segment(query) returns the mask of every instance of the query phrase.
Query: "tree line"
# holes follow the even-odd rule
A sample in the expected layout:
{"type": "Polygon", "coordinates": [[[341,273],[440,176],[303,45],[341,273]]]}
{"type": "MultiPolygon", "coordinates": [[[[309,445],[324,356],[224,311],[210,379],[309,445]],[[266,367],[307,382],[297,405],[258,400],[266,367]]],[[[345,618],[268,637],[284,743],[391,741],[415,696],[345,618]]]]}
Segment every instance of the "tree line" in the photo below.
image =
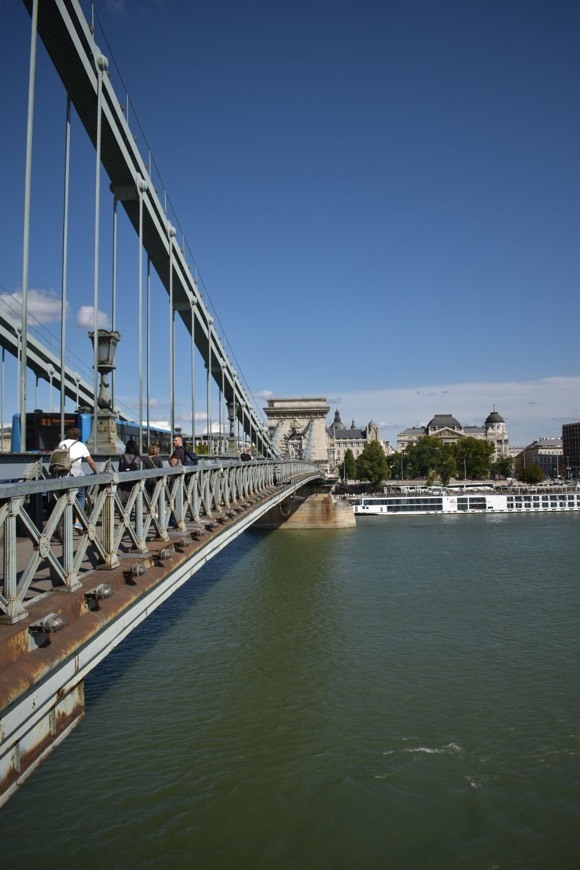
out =
{"type": "Polygon", "coordinates": [[[370,441],[356,459],[349,448],[339,468],[341,477],[351,480],[368,481],[373,488],[380,488],[383,481],[390,479],[426,479],[428,484],[440,480],[443,485],[448,484],[451,478],[476,480],[494,477],[504,478],[511,475],[513,467],[513,458],[502,457],[493,462],[494,445],[468,435],[451,445],[435,437],[426,435],[409,445],[404,452],[396,452],[386,456],[379,441],[370,441]]]}

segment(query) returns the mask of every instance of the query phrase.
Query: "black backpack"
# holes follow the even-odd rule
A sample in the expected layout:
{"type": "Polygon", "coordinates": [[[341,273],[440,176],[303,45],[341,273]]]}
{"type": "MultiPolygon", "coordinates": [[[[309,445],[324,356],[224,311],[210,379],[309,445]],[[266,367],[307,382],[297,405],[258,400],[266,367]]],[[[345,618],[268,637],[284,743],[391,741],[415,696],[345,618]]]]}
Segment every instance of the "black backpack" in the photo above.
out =
{"type": "Polygon", "coordinates": [[[123,454],[119,460],[119,471],[124,472],[140,470],[142,465],[141,457],[133,454],[123,454]]]}
{"type": "Polygon", "coordinates": [[[183,466],[197,466],[199,461],[196,453],[188,450],[184,446],[184,453],[183,466]]]}

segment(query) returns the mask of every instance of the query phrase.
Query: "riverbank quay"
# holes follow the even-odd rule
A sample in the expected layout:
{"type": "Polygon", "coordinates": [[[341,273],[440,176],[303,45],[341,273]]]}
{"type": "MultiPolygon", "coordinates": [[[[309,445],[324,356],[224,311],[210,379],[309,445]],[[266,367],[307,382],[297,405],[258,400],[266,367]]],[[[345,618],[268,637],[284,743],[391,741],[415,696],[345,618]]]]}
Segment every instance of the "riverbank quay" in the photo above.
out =
{"type": "Polygon", "coordinates": [[[123,474],[104,472],[88,478],[88,510],[80,509],[75,499],[80,479],[69,478],[0,485],[0,528],[3,532],[3,583],[0,598],[0,641],[0,803],[4,802],[51,750],[76,726],[84,713],[83,678],[143,620],[208,561],[279,501],[283,500],[320,474],[318,467],[297,463],[267,462],[235,463],[229,466],[187,470],[181,467],[123,474]],[[44,507],[41,523],[35,524],[26,507],[42,492],[44,507]]]}

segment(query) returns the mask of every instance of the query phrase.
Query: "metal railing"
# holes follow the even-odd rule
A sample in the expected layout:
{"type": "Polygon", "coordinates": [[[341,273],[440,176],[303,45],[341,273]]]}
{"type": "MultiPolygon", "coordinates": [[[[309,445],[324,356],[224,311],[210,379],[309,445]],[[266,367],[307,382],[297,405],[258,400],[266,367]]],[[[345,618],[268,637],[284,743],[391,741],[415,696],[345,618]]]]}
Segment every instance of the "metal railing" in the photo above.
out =
{"type": "Polygon", "coordinates": [[[84,476],[0,484],[0,534],[3,574],[0,596],[0,622],[13,623],[27,616],[26,604],[33,594],[32,583],[38,583],[39,571],[43,570],[48,591],[56,586],[72,591],[80,587],[82,575],[99,567],[113,569],[120,565],[119,555],[130,552],[144,554],[148,553],[148,541],[168,541],[171,528],[184,533],[190,524],[227,522],[277,488],[310,481],[323,476],[316,465],[289,461],[235,462],[193,467],[176,467],[120,473],[113,470],[84,476]],[[82,508],[77,497],[81,487],[86,488],[86,507],[82,508]]]}

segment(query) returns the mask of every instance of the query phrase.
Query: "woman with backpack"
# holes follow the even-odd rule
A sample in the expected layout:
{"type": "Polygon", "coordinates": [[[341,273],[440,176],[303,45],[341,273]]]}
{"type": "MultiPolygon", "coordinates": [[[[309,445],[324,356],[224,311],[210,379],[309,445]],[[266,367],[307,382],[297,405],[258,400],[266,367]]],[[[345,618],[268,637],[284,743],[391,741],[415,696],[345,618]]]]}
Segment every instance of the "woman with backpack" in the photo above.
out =
{"type": "MultiPolygon", "coordinates": [[[[132,439],[127,442],[124,454],[120,457],[119,464],[119,472],[127,472],[140,470],[142,467],[142,461],[137,443],[132,439]]],[[[129,495],[133,486],[132,482],[120,483],[118,486],[121,500],[125,505],[128,500],[129,495]]]]}
{"type": "Polygon", "coordinates": [[[137,443],[133,440],[129,440],[126,445],[125,452],[121,457],[119,461],[119,471],[121,472],[141,470],[142,462],[137,443]]]}
{"type": "MultiPolygon", "coordinates": [[[[68,451],[68,461],[70,464],[70,469],[61,476],[79,477],[84,475],[81,462],[86,461],[94,474],[98,473],[97,467],[87,447],[80,439],[80,430],[75,427],[70,427],[66,432],[66,438],[60,442],[57,449],[60,451],[68,451]]],[[[76,499],[80,508],[84,511],[86,502],[86,487],[79,487],[76,499]]],[[[77,531],[82,531],[82,526],[79,522],[75,522],[73,528],[77,531]]]]}

